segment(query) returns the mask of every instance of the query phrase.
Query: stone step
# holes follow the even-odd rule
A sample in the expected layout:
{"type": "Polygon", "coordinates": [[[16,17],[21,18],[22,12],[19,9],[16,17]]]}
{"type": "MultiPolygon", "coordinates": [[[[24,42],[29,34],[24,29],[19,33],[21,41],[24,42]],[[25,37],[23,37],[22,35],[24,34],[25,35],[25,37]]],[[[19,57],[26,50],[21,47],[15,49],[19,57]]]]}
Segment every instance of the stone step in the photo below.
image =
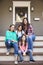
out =
{"type": "Polygon", "coordinates": [[[41,42],[37,41],[39,42],[35,42],[34,41],[33,46],[43,46],[43,42],[39,41],[41,42]]]}
{"type": "MultiPolygon", "coordinates": [[[[37,41],[33,42],[33,46],[43,46],[43,42],[39,41],[35,42],[37,41]]],[[[5,48],[5,42],[0,42],[0,47],[4,46],[5,48]]]]}
{"type": "Polygon", "coordinates": [[[0,41],[4,41],[5,40],[5,36],[0,36],[0,41]]]}
{"type": "MultiPolygon", "coordinates": [[[[36,36],[36,39],[34,43],[33,44],[34,48],[33,49],[33,56],[36,62],[37,61],[43,61],[43,36],[36,36]]],[[[14,54],[13,56],[14,52],[14,50],[15,49],[11,48],[9,57],[8,55],[7,57],[6,54],[5,54],[7,50],[6,49],[4,39],[5,41],[5,37],[0,37],[0,61],[6,61],[4,62],[8,61],[12,61],[12,63],[15,59],[14,54]]],[[[29,57],[27,56],[25,57],[24,58],[25,61],[29,61],[29,57]]]]}
{"type": "MultiPolygon", "coordinates": [[[[0,56],[0,61],[15,61],[15,56],[0,56]]],[[[43,61],[43,56],[33,56],[34,60],[37,61],[43,61]]],[[[29,56],[22,57],[24,58],[24,61],[29,61],[29,56]]],[[[18,56],[18,60],[21,60],[19,58],[18,56]]]]}
{"type": "MultiPolygon", "coordinates": [[[[33,56],[43,56],[43,53],[38,52],[40,53],[36,52],[35,52],[34,51],[33,56]]],[[[6,53],[0,53],[0,56],[6,56],[6,53]]],[[[11,52],[10,52],[9,56],[13,56],[15,54],[11,52]]],[[[26,56],[27,56],[27,55],[26,54],[26,56]]]]}
{"type": "MultiPolygon", "coordinates": [[[[43,36],[36,36],[36,39],[34,40],[43,40],[43,36]]],[[[5,36],[0,36],[0,41],[4,41],[5,40],[5,36]]]]}
{"type": "MultiPolygon", "coordinates": [[[[43,46],[33,46],[33,48],[43,48],[43,46]]],[[[6,48],[6,46],[0,46],[0,48],[6,48]]]]}
{"type": "Polygon", "coordinates": [[[43,40],[43,36],[36,36],[36,39],[34,40],[43,40]]]}
{"type": "MultiPolygon", "coordinates": [[[[26,62],[20,62],[16,65],[43,65],[43,61],[39,61],[33,62],[28,62],[24,61],[26,62]]],[[[0,61],[0,65],[15,65],[14,62],[15,61],[0,61]]]]}
{"type": "MultiPolygon", "coordinates": [[[[33,48],[33,54],[34,52],[37,53],[43,53],[43,48],[33,48]]],[[[0,53],[6,53],[7,49],[5,48],[0,48],[0,53]]],[[[14,53],[14,49],[12,47],[10,50],[11,53],[14,53]]]]}

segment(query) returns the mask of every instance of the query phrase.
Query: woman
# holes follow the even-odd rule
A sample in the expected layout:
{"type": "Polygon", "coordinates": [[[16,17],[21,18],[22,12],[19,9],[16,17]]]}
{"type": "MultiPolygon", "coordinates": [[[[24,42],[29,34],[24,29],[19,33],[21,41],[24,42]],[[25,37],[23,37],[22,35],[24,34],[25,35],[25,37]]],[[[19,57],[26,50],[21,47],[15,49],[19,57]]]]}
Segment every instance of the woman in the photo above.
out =
{"type": "Polygon", "coordinates": [[[30,61],[33,61],[34,63],[33,55],[32,57],[33,45],[33,41],[35,40],[35,36],[32,25],[30,24],[29,23],[27,18],[24,18],[22,24],[23,29],[25,33],[27,36],[28,48],[29,49],[31,54],[30,55],[30,61]]]}
{"type": "Polygon", "coordinates": [[[14,53],[16,58],[15,63],[15,64],[19,63],[17,62],[18,50],[18,45],[17,36],[15,31],[15,27],[13,23],[11,26],[10,24],[8,31],[7,29],[5,39],[5,43],[7,50],[7,51],[6,55],[10,55],[9,54],[10,49],[13,45],[14,49],[14,53]]]}

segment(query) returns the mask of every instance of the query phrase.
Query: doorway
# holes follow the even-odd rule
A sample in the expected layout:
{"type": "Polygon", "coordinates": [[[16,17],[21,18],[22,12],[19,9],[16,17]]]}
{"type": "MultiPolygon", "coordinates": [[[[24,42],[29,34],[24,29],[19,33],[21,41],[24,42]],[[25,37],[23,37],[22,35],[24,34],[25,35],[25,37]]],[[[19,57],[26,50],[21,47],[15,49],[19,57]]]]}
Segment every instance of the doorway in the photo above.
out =
{"type": "Polygon", "coordinates": [[[22,22],[22,19],[25,17],[27,17],[30,24],[30,3],[32,2],[28,1],[13,1],[13,24],[15,24],[17,22],[22,22]]]}

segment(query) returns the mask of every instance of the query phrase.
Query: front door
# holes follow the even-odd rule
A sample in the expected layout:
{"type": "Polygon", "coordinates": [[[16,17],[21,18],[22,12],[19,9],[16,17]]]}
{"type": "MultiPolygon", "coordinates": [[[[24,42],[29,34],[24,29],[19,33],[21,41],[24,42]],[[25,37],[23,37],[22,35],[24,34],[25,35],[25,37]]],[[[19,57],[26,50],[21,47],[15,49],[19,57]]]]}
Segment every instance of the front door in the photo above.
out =
{"type": "Polygon", "coordinates": [[[27,17],[28,19],[28,7],[15,7],[15,22],[22,22],[23,18],[27,17]]]}
{"type": "Polygon", "coordinates": [[[30,24],[30,1],[13,1],[13,24],[14,24],[18,22],[22,22],[22,19],[25,17],[27,17],[30,24]]]}

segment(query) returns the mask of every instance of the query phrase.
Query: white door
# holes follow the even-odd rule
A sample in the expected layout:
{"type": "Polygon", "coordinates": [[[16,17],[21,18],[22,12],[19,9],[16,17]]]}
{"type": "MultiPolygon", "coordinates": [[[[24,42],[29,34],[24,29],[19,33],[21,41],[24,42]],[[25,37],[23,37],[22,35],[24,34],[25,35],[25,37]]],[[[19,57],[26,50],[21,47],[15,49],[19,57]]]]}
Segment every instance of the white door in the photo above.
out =
{"type": "Polygon", "coordinates": [[[13,24],[15,24],[17,22],[22,22],[22,19],[25,17],[27,17],[30,24],[30,1],[13,1],[13,24]]]}

